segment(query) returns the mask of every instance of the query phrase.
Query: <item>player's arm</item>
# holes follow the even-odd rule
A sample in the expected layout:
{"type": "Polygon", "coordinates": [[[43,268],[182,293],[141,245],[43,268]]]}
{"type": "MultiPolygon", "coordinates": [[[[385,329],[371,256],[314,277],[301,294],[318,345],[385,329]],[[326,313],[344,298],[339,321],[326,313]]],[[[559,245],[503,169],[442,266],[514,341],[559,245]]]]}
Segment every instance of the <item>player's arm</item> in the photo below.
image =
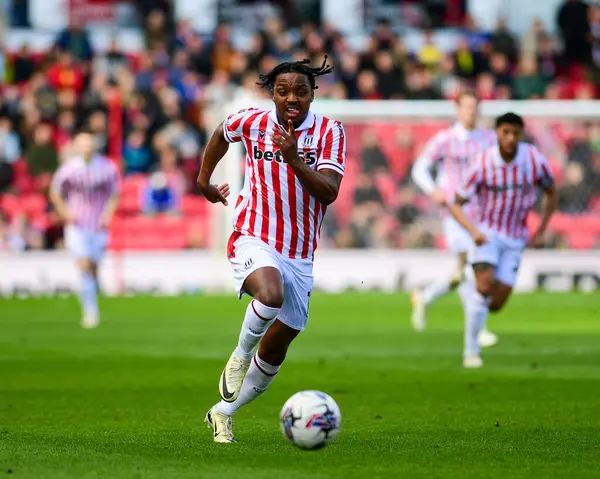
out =
{"type": "Polygon", "coordinates": [[[462,227],[466,230],[474,237],[480,232],[473,224],[465,214],[463,210],[463,205],[467,203],[468,200],[457,194],[454,203],[450,204],[448,208],[451,214],[462,227]]]}
{"type": "Polygon", "coordinates": [[[449,205],[449,212],[463,228],[468,231],[478,245],[485,243],[487,240],[483,234],[479,230],[470,220],[464,212],[463,208],[464,204],[468,203],[478,190],[482,179],[482,170],[476,166],[480,163],[476,160],[471,167],[465,183],[456,194],[454,203],[449,205]]]}
{"type": "Polygon", "coordinates": [[[200,171],[197,180],[198,185],[205,198],[212,203],[222,202],[226,207],[228,203],[226,199],[229,194],[229,187],[227,184],[221,185],[211,184],[210,181],[215,168],[228,151],[230,141],[227,139],[225,131],[224,124],[220,124],[215,130],[211,136],[208,143],[205,148],[202,157],[200,171]]]}
{"type": "Polygon", "coordinates": [[[280,149],[284,158],[293,171],[305,190],[322,204],[328,205],[334,202],[338,195],[345,168],[345,137],[342,125],[337,122],[327,133],[323,150],[327,152],[318,159],[316,170],[310,167],[298,153],[297,140],[293,124],[290,120],[287,131],[276,124],[272,140],[280,149]]]}
{"type": "Polygon", "coordinates": [[[556,210],[558,205],[558,194],[550,168],[546,159],[537,152],[537,156],[538,169],[538,176],[535,182],[543,189],[542,206],[541,221],[537,230],[534,234],[532,242],[534,246],[543,246],[543,237],[550,222],[551,217],[556,210]]]}
{"type": "Polygon", "coordinates": [[[101,215],[101,226],[107,227],[112,219],[117,209],[120,197],[121,184],[121,180],[119,172],[115,167],[111,184],[111,194],[105,206],[101,215]]]}
{"type": "Polygon", "coordinates": [[[63,195],[63,192],[66,178],[65,177],[65,169],[64,166],[58,169],[54,175],[51,182],[49,192],[49,199],[60,218],[66,223],[73,222],[74,218],[63,195]]]}
{"type": "Polygon", "coordinates": [[[411,172],[411,176],[414,183],[436,203],[440,205],[445,205],[446,201],[445,195],[437,189],[432,173],[435,165],[440,155],[441,138],[439,134],[430,141],[414,163],[411,172]]]}

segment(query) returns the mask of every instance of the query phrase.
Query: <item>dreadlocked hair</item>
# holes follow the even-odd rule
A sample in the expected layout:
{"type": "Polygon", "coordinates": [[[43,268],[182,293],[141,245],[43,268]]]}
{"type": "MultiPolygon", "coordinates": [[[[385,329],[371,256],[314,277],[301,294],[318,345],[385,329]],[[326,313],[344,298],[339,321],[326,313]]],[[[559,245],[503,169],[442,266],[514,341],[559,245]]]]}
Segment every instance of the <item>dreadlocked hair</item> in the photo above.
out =
{"type": "Polygon", "coordinates": [[[310,59],[305,59],[295,62],[284,62],[274,67],[269,73],[259,75],[259,82],[256,83],[262,88],[268,87],[273,89],[276,78],[278,75],[288,73],[296,73],[306,75],[308,78],[312,89],[314,90],[318,88],[315,81],[316,77],[326,75],[332,72],[334,68],[333,66],[327,64],[328,55],[325,55],[322,65],[317,68],[310,67],[310,59]]]}

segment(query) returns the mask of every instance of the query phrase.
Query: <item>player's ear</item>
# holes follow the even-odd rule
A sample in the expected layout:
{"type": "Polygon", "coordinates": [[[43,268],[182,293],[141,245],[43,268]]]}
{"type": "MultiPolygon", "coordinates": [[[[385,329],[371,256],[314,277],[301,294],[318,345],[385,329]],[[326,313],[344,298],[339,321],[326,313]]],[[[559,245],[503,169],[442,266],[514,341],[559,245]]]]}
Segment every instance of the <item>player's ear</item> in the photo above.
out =
{"type": "Polygon", "coordinates": [[[315,93],[314,89],[311,89],[310,102],[312,103],[315,97],[315,93]]]}

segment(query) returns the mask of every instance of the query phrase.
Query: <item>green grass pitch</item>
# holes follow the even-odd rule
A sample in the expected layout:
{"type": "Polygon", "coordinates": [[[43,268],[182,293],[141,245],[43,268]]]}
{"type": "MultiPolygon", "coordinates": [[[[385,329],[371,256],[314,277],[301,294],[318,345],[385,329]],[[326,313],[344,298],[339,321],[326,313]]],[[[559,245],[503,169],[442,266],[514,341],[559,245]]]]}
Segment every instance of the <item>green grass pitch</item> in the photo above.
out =
{"type": "Polygon", "coordinates": [[[506,310],[491,319],[490,328],[501,335],[501,344],[484,352],[485,368],[469,371],[461,369],[462,315],[455,297],[446,298],[431,309],[429,329],[419,334],[410,329],[407,296],[351,293],[340,295],[314,294],[309,328],[296,342],[283,369],[266,394],[235,416],[236,445],[216,445],[202,421],[206,410],[218,399],[217,382],[222,368],[235,343],[246,302],[229,297],[128,298],[102,299],[103,323],[96,331],[80,329],[76,299],[0,300],[0,476],[20,478],[246,478],[309,479],[330,478],[600,478],[600,296],[579,294],[542,294],[515,296],[506,310]],[[338,401],[344,418],[337,442],[321,451],[303,452],[289,445],[279,432],[278,414],[285,400],[298,390],[315,388],[329,393],[338,401]]]}

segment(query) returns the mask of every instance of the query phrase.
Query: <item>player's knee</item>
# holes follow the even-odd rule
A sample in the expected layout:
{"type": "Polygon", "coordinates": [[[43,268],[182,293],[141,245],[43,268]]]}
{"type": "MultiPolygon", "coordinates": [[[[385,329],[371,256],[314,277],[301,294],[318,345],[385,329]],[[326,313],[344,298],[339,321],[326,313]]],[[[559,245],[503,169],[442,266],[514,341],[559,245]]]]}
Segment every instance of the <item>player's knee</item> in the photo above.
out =
{"type": "Polygon", "coordinates": [[[489,311],[492,312],[497,312],[501,310],[504,306],[505,302],[493,299],[492,300],[489,305],[489,311]]]}
{"type": "Polygon", "coordinates": [[[477,281],[477,290],[481,295],[485,297],[489,297],[492,296],[493,292],[493,286],[494,286],[493,282],[485,280],[481,280],[477,281]]]}
{"type": "Polygon", "coordinates": [[[281,308],[283,304],[284,299],[283,288],[278,285],[266,285],[260,288],[254,295],[255,299],[266,306],[273,308],[281,308]]]}
{"type": "Polygon", "coordinates": [[[93,267],[91,262],[87,259],[78,259],[77,261],[77,265],[81,273],[85,274],[94,272],[93,271],[93,267]]]}

